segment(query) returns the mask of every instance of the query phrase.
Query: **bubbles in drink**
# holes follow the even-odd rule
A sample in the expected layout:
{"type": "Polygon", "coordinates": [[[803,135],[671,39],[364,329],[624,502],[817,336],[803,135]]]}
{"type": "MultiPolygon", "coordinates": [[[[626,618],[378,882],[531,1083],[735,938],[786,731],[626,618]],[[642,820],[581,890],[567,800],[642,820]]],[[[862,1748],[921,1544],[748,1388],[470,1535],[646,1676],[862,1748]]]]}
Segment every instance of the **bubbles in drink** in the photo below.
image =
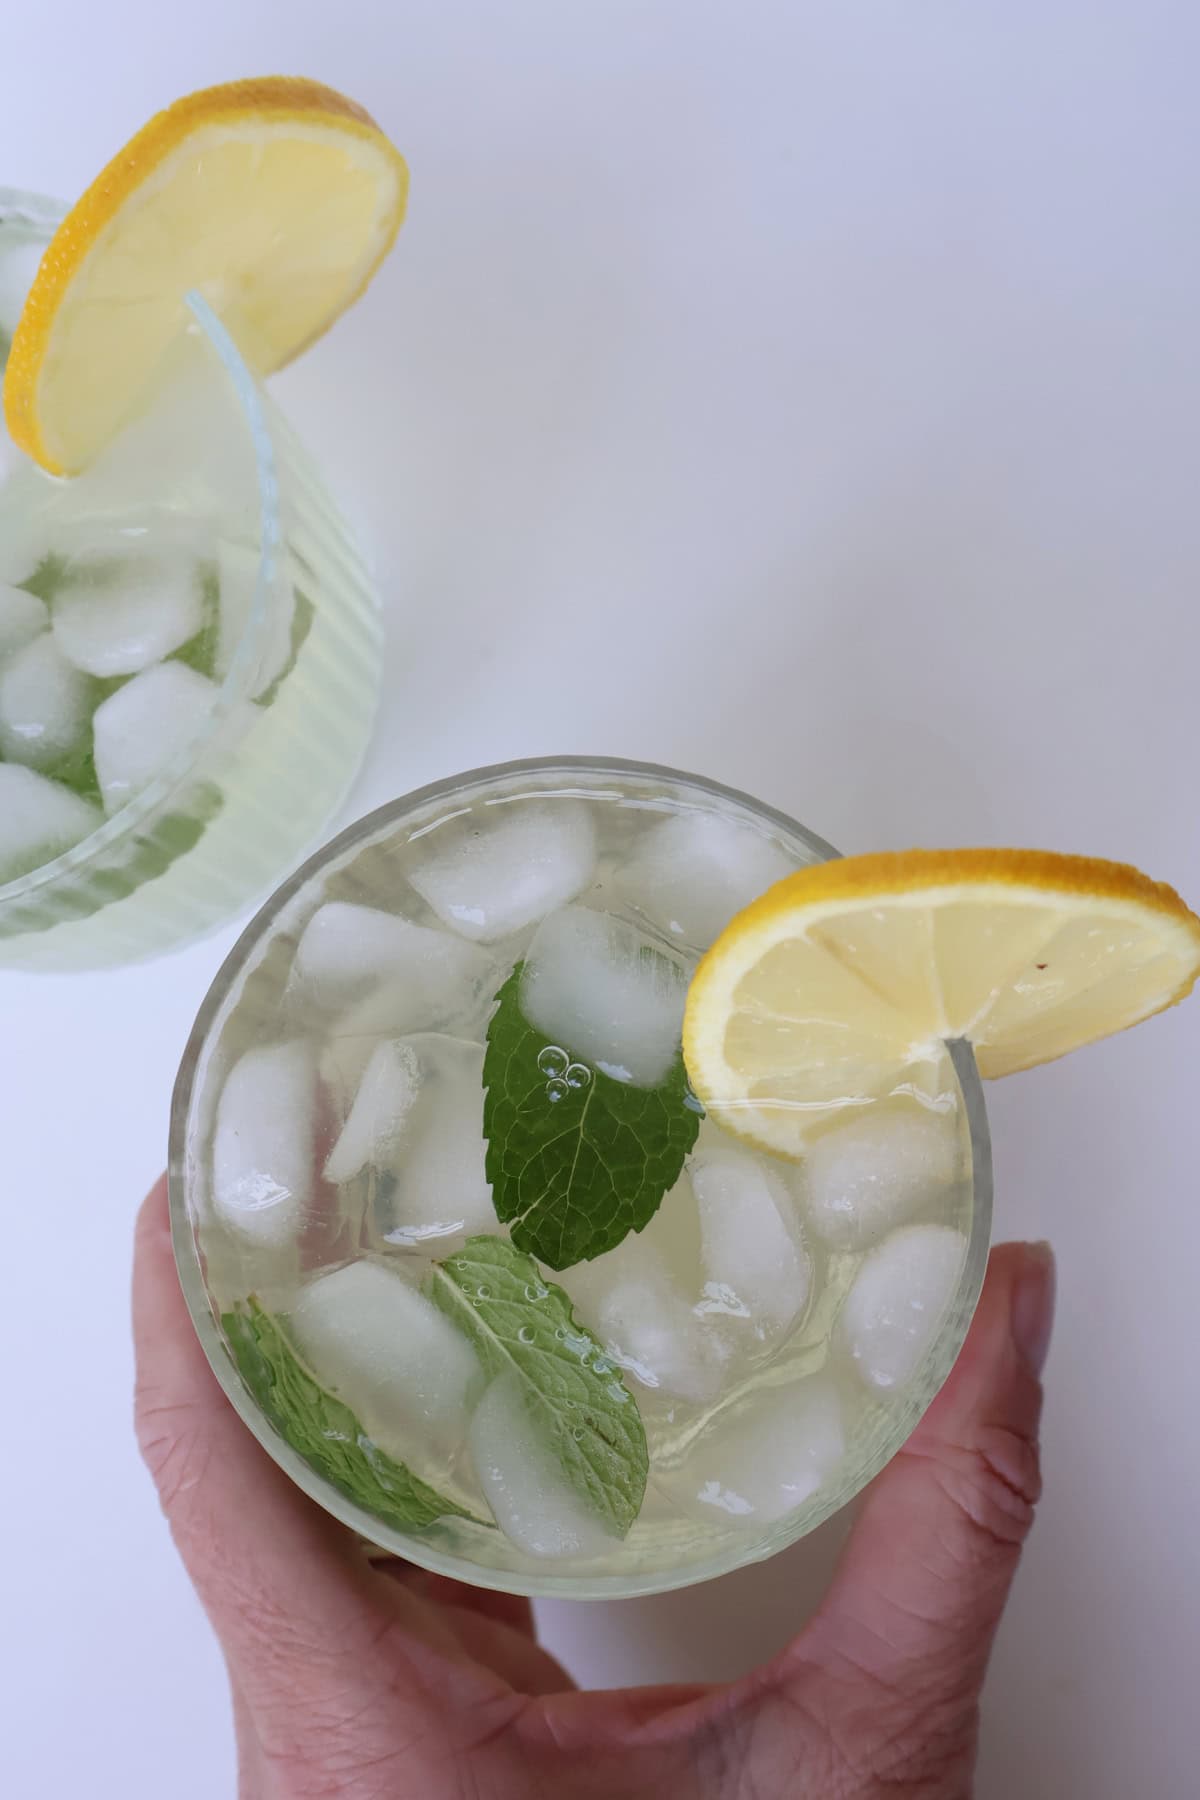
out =
{"type": "Polygon", "coordinates": [[[209,1188],[199,1232],[218,1309],[269,1291],[307,1372],[351,1410],[369,1440],[470,1513],[427,1528],[440,1550],[512,1572],[545,1564],[613,1572],[717,1555],[792,1517],[815,1523],[859,1480],[886,1429],[886,1409],[914,1389],[962,1275],[970,1217],[970,1162],[961,1103],[939,1074],[916,1093],[885,1094],[823,1119],[796,1163],[765,1154],[722,1129],[683,1082],[680,1037],[686,989],[703,943],[754,890],[802,863],[803,853],[719,802],[682,813],[661,786],[626,797],[612,782],[587,795],[458,796],[377,837],[298,893],[217,1033],[221,1090],[207,1142],[209,1188]],[[596,1499],[621,1477],[618,1419],[628,1407],[641,1423],[650,1470],[640,1513],[622,1540],[596,1499]],[[567,1471],[575,1444],[601,1459],[587,1480],[567,1471]],[[512,1264],[470,1260],[498,1239],[512,1248],[512,1264]],[[519,1180],[502,1187],[501,1168],[516,1154],[519,1180]],[[672,1163],[668,1118],[684,1140],[672,1163]],[[461,1260],[451,1302],[445,1271],[461,1260]]]}
{"type": "Polygon", "coordinates": [[[660,952],[645,936],[620,919],[574,905],[556,912],[539,927],[526,955],[521,990],[522,1011],[533,1026],[612,1078],[645,1088],[660,1083],[678,1057],[687,979],[685,967],[660,952]]]}

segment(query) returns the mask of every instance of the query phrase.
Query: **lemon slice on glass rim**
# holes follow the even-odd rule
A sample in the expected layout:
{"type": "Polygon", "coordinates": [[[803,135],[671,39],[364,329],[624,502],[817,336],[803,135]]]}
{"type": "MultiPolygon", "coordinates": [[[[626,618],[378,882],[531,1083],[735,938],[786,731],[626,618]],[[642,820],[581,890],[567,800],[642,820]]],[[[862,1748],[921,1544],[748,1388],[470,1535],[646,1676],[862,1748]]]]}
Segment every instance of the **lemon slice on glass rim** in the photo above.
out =
{"type": "Polygon", "coordinates": [[[186,296],[197,291],[227,327],[246,361],[262,376],[284,366],[319,336],[360,296],[393,243],[404,216],[409,175],[400,154],[361,106],[321,84],[297,78],[272,77],[227,83],[185,97],[154,117],[106,167],[62,221],[40,264],[12,342],[4,383],[4,415],[13,441],[51,474],[78,473],[141,409],[171,368],[192,323],[186,296]]]}
{"type": "Polygon", "coordinates": [[[1034,1067],[1132,1025],[1186,997],[1200,972],[1200,921],[1173,890],[1126,865],[1077,856],[1003,848],[871,854],[834,860],[802,870],[772,888],[735,918],[704,957],[690,985],[684,1025],[684,1055],[694,1091],[716,1123],[774,1155],[798,1158],[813,1135],[849,1108],[901,1091],[932,1099],[943,1086],[947,1040],[968,1039],[985,1078],[1034,1067]]]}

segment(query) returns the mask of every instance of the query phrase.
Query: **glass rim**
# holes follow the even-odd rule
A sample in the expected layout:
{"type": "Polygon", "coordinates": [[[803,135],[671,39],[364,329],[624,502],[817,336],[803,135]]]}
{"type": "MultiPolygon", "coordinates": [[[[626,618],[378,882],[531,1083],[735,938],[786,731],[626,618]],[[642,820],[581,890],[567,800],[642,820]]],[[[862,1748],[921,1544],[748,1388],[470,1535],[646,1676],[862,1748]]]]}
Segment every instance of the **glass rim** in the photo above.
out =
{"type": "Polygon", "coordinates": [[[236,1413],[271,1458],[306,1495],[368,1545],[435,1573],[483,1588],[535,1598],[608,1601],[643,1597],[702,1584],[779,1553],[840,1511],[891,1461],[925,1412],[956,1361],[962,1338],[949,1359],[944,1352],[959,1320],[965,1333],[982,1289],[991,1239],[993,1184],[990,1130],[981,1080],[970,1044],[961,1038],[947,1043],[964,1107],[972,1152],[972,1217],[964,1261],[940,1331],[908,1383],[909,1398],[892,1404],[893,1427],[864,1466],[852,1492],[831,1504],[799,1532],[789,1526],[790,1514],[756,1536],[684,1565],[598,1574],[519,1573],[480,1565],[465,1557],[423,1545],[418,1534],[396,1533],[332,1488],[277,1432],[247,1390],[229,1354],[203,1280],[186,1193],[192,1166],[186,1136],[202,1058],[213,1028],[237,980],[252,963],[253,954],[304,886],[345,852],[426,805],[527,775],[646,777],[677,783],[737,804],[810,846],[822,861],[840,859],[840,852],[785,813],[738,789],[669,766],[620,758],[549,756],[488,765],[431,783],[364,814],[313,854],[271,894],[240,933],[209,986],[188,1036],[171,1096],[168,1149],[168,1205],[175,1266],[191,1321],[214,1376],[236,1413]]]}
{"type": "MultiPolygon", "coordinates": [[[[231,716],[248,699],[259,656],[268,639],[282,535],[279,484],[275,446],[258,383],[225,327],[199,294],[185,296],[191,314],[229,382],[253,449],[258,500],[259,553],[254,594],[240,640],[201,729],[137,795],[78,843],[18,878],[0,884],[0,909],[15,901],[25,901],[73,876],[145,827],[186,785],[231,716]]],[[[8,227],[27,228],[49,240],[70,209],[51,197],[0,186],[0,235],[8,227]]]]}

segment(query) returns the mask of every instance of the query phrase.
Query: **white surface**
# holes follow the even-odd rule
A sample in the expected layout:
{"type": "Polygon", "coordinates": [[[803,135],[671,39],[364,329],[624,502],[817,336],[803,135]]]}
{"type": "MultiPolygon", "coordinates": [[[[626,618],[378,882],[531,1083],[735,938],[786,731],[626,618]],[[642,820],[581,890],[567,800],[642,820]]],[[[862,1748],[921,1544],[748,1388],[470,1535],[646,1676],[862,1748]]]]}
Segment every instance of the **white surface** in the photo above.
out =
{"type": "MultiPolygon", "coordinates": [[[[519,753],[608,750],[703,769],[789,808],[843,847],[1010,840],[1126,856],[1200,896],[1196,800],[1200,163],[1195,95],[1200,13],[1185,0],[871,4],[419,0],[388,10],[361,0],[210,0],[194,32],[168,31],[159,0],[67,1],[5,17],[0,169],[15,183],[70,194],[155,106],[200,82],[281,67],[317,73],[367,102],[412,160],[411,218],[390,266],[357,312],[280,384],[281,397],[324,455],[372,545],[391,613],[387,717],[351,810],[456,769],[519,753]]],[[[202,1800],[232,1793],[231,1735],[221,1660],[175,1558],[132,1444],[126,1286],[134,1205],[163,1161],[171,1070],[231,931],[158,966],[91,978],[0,978],[0,1121],[7,1277],[0,1319],[10,1421],[4,1507],[9,1782],[24,1800],[94,1791],[98,1765],[132,1799],[202,1800]]],[[[1195,1380],[1197,1003],[1137,1033],[993,1091],[1001,1232],[1053,1236],[1062,1258],[1061,1309],[1046,1422],[1048,1490],[998,1646],[986,1699],[980,1796],[1174,1800],[1192,1790],[1200,1449],[1195,1380]]],[[[542,1609],[550,1638],[583,1677],[611,1682],[731,1672],[784,1641],[820,1584],[830,1532],[773,1564],[684,1595],[618,1606],[542,1609]]]]}

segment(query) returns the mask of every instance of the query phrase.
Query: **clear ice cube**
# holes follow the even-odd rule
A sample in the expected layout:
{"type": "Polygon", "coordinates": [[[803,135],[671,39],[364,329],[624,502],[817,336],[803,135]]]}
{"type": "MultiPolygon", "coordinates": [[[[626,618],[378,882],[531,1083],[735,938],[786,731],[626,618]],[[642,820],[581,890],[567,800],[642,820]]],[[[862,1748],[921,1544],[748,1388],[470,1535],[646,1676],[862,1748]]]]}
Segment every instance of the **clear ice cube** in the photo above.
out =
{"type": "Polygon", "coordinates": [[[202,584],[196,563],[186,559],[140,555],[117,561],[73,565],[55,598],[52,624],[59,648],[70,663],[83,672],[103,678],[139,673],[177,650],[199,633],[204,621],[202,584]]]}
{"type": "Polygon", "coordinates": [[[44,632],[0,664],[0,758],[45,771],[86,753],[91,692],[89,680],[63,658],[52,635],[44,632]]]}
{"type": "MultiPolygon", "coordinates": [[[[218,612],[214,670],[220,679],[227,674],[248,626],[257,590],[261,557],[257,548],[222,539],[217,548],[218,612]]],[[[260,668],[251,691],[251,698],[263,693],[277,681],[291,659],[295,603],[294,589],[284,581],[276,581],[269,594],[270,618],[260,668]]]]}
{"type": "Polygon", "coordinates": [[[440,1310],[399,1272],[365,1260],[317,1277],[303,1289],[288,1320],[299,1348],[318,1379],[353,1411],[369,1437],[385,1451],[408,1464],[427,1455],[450,1458],[467,1435],[469,1394],[479,1375],[479,1363],[469,1343],[440,1310]]]}
{"type": "Polygon", "coordinates": [[[477,1407],[469,1430],[469,1444],[475,1470],[498,1526],[515,1545],[533,1557],[602,1556],[616,1549],[616,1542],[567,1482],[553,1454],[542,1441],[525,1407],[518,1376],[506,1373],[492,1382],[477,1407]]]}
{"type": "Polygon", "coordinates": [[[350,1181],[369,1164],[378,1169],[386,1167],[398,1148],[419,1091],[421,1073],[417,1054],[411,1045],[389,1040],[378,1044],[370,1057],[343,1127],[325,1165],[325,1179],[336,1184],[350,1181]]]}
{"type": "Polygon", "coordinates": [[[959,1144],[956,1114],[933,1112],[914,1105],[901,1106],[879,1103],[813,1139],[805,1160],[802,1186],[806,1199],[806,1213],[817,1236],[834,1250],[863,1250],[925,1205],[936,1206],[959,1176],[959,1144]]]}
{"type": "Polygon", "coordinates": [[[421,1080],[418,1098],[405,1124],[403,1150],[393,1171],[394,1181],[379,1195],[376,1226],[385,1241],[402,1247],[436,1242],[439,1251],[449,1247],[447,1241],[498,1228],[485,1166],[486,1144],[483,1133],[483,1047],[434,1034],[420,1034],[404,1041],[420,1060],[421,1080]]]}
{"type": "Polygon", "coordinates": [[[645,1389],[698,1404],[712,1400],[719,1393],[732,1351],[721,1321],[699,1316],[672,1275],[664,1258],[644,1234],[630,1234],[612,1252],[572,1268],[562,1277],[581,1322],[591,1329],[613,1360],[645,1389]]]}
{"type": "Polygon", "coordinates": [[[234,1065],[224,1084],[218,1104],[212,1154],[212,1198],[215,1211],[226,1225],[260,1247],[283,1248],[299,1239],[314,1182],[314,1139],[317,1091],[315,1059],[310,1044],[297,1040],[248,1050],[234,1065]]]}
{"type": "Polygon", "coordinates": [[[446,1017],[496,971],[495,961],[486,951],[451,934],[372,907],[338,901],[322,904],[307,923],[295,952],[294,975],[296,986],[312,994],[323,1006],[342,1007],[396,980],[408,989],[411,1022],[402,1028],[407,1031],[424,1030],[446,1017]]]}
{"type": "Polygon", "coordinates": [[[129,680],[98,706],[93,719],[95,766],[106,810],[113,813],[148,785],[168,763],[198,737],[217,703],[218,686],[180,662],[168,662],[154,666],[129,680]]]}
{"type": "Polygon", "coordinates": [[[788,1515],[819,1491],[842,1461],[845,1445],[842,1405],[834,1383],[825,1375],[815,1375],[772,1387],[740,1405],[734,1414],[717,1414],[680,1469],[666,1478],[666,1486],[693,1514],[766,1526],[788,1515]]]}
{"type": "Polygon", "coordinates": [[[706,1286],[698,1310],[743,1318],[761,1338],[784,1332],[804,1310],[812,1288],[813,1266],[796,1222],[793,1201],[784,1179],[750,1153],[733,1148],[695,1155],[688,1168],[698,1207],[706,1286]]]}
{"type": "Polygon", "coordinates": [[[27,294],[38,271],[45,252],[45,243],[34,239],[23,242],[8,238],[0,255],[0,329],[11,338],[14,334],[22,312],[27,294]]]}
{"type": "Polygon", "coordinates": [[[58,540],[53,520],[53,488],[42,473],[14,448],[6,465],[4,451],[7,440],[0,425],[0,581],[18,587],[30,579],[49,555],[55,552],[58,540]]]}
{"type": "Polygon", "coordinates": [[[591,815],[584,803],[565,799],[555,801],[521,800],[484,810],[481,821],[459,826],[459,834],[442,849],[431,840],[429,856],[409,875],[412,885],[442,921],[466,938],[492,943],[532,925],[582,892],[591,881],[596,855],[595,832],[591,815]]]}
{"type": "Polygon", "coordinates": [[[765,890],[795,871],[796,864],[780,847],[750,825],[713,813],[681,813],[651,827],[637,840],[618,877],[618,890],[658,925],[691,949],[707,949],[734,915],[765,890]]]}
{"type": "Polygon", "coordinates": [[[13,881],[61,854],[103,824],[103,813],[61,784],[18,764],[0,764],[0,884],[13,881]]]}
{"type": "Polygon", "coordinates": [[[34,595],[0,580],[0,661],[22,648],[47,629],[49,624],[49,612],[43,601],[34,595]]]}
{"type": "Polygon", "coordinates": [[[555,1044],[616,1079],[638,1086],[654,1087],[665,1078],[678,1057],[688,976],[684,968],[656,949],[640,932],[620,919],[582,907],[568,907],[551,915],[537,930],[527,953],[521,987],[521,1008],[528,1021],[555,1044]]]}
{"type": "Polygon", "coordinates": [[[956,1286],[965,1259],[966,1241],[960,1232],[946,1226],[914,1225],[900,1228],[867,1253],[844,1300],[837,1327],[840,1341],[867,1387],[884,1392],[900,1389],[910,1380],[933,1341],[956,1286]]]}

